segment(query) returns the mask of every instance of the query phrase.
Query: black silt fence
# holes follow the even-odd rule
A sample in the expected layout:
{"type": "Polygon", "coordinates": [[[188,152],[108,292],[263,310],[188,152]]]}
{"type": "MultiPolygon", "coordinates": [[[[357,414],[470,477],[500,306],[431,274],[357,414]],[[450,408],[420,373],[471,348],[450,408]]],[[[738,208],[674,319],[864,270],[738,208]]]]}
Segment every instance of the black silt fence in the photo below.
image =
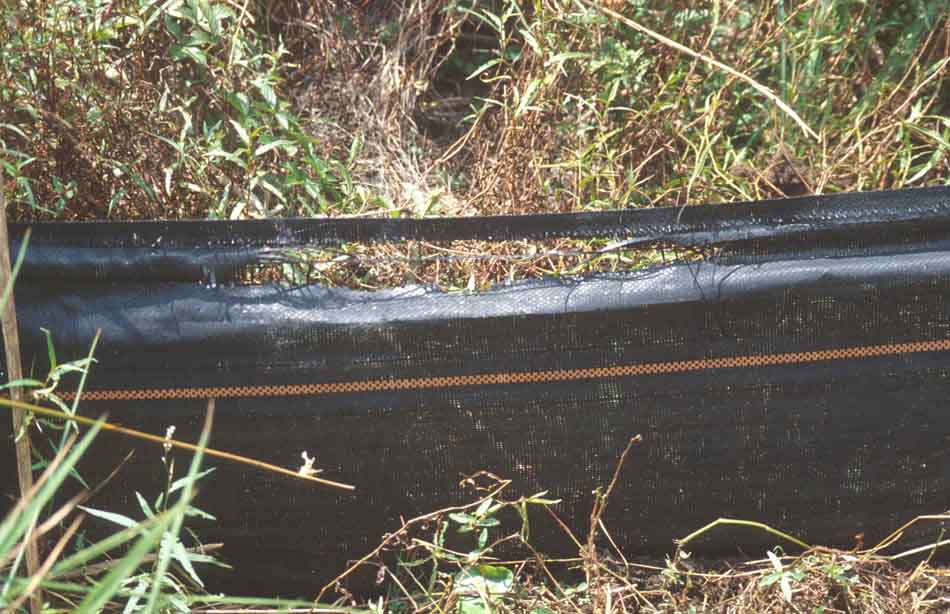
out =
{"type": "MultiPolygon", "coordinates": [[[[197,502],[218,520],[199,531],[205,541],[225,541],[224,557],[237,567],[232,584],[248,591],[284,589],[305,595],[377,544],[400,520],[466,499],[457,486],[461,476],[483,469],[511,479],[517,492],[548,490],[563,501],[557,509],[579,534],[586,533],[593,489],[608,482],[618,456],[632,434],[644,435],[613,495],[605,522],[629,555],[668,553],[674,540],[720,515],[759,520],[816,543],[847,546],[860,531],[870,544],[915,515],[950,508],[950,188],[810,197],[770,202],[584,214],[433,220],[270,220],[266,221],[36,224],[16,291],[25,366],[40,375],[47,369],[44,328],[52,331],[60,359],[84,357],[97,330],[103,334],[81,412],[160,434],[173,423],[179,438],[196,440],[208,395],[218,399],[213,446],[294,468],[306,449],[328,477],[357,485],[354,493],[341,493],[219,462],[197,502]],[[229,284],[236,271],[291,249],[356,242],[542,239],[607,237],[634,247],[670,244],[698,248],[707,257],[636,272],[513,283],[477,295],[449,294],[419,286],[368,293],[314,286],[292,288],[229,284]]],[[[93,506],[137,515],[134,491],[158,493],[163,479],[159,449],[103,434],[83,466],[90,481],[107,474],[131,447],[138,451],[93,506]]],[[[775,539],[754,531],[731,530],[696,545],[705,552],[735,554],[738,547],[759,556],[775,539]]],[[[570,555],[571,545],[543,522],[534,535],[540,548],[570,555]]],[[[15,491],[13,470],[4,472],[3,492],[15,491]]],[[[12,468],[12,443],[5,436],[3,454],[12,468]]]]}

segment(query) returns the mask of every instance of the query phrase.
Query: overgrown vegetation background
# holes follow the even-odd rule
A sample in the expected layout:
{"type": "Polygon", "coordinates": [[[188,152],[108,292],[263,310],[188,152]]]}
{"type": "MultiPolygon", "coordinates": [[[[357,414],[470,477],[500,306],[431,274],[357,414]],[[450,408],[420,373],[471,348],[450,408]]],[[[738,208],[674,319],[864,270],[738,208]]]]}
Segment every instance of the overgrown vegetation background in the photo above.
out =
{"type": "Polygon", "coordinates": [[[933,185],[950,177],[950,94],[946,81],[950,44],[945,1],[880,1],[654,2],[647,0],[195,0],[6,0],[0,25],[0,133],[4,179],[15,199],[17,219],[236,218],[309,215],[458,215],[578,210],[748,199],[808,193],[933,185]],[[604,7],[714,58],[768,87],[795,109],[819,137],[813,139],[752,86],[629,27],[604,7]]]}
{"type": "MultiPolygon", "coordinates": [[[[950,180],[950,25],[946,1],[788,0],[710,2],[615,0],[3,0],[0,11],[0,165],[16,220],[243,218],[352,215],[409,216],[581,211],[945,184],[950,180]],[[811,134],[736,72],[771,90],[798,112],[811,134]],[[677,50],[644,28],[684,45],[694,54],[677,50]],[[714,58],[733,69],[726,72],[695,55],[714,58]]],[[[436,566],[450,563],[461,569],[417,608],[478,614],[490,611],[612,611],[610,603],[645,611],[706,611],[709,603],[722,603],[722,611],[790,611],[793,589],[801,611],[938,611],[946,605],[947,573],[922,567],[908,573],[893,570],[886,559],[819,550],[796,559],[776,556],[725,576],[684,571],[679,559],[651,571],[673,575],[650,592],[601,565],[594,550],[581,550],[587,575],[583,588],[525,584],[509,570],[481,569],[496,511],[510,505],[488,497],[433,522],[455,523],[479,538],[474,554],[452,560],[440,544],[408,553],[436,566]],[[452,583],[477,593],[460,595],[452,583]]],[[[142,537],[128,562],[98,570],[111,581],[81,587],[80,611],[99,611],[119,594],[129,611],[148,610],[164,591],[182,598],[165,600],[180,611],[213,601],[185,594],[165,575],[175,557],[181,576],[205,556],[176,542],[191,494],[170,508],[167,496],[144,510],[149,525],[130,524],[117,545],[142,537]],[[131,573],[149,556],[161,563],[139,583],[131,573]]],[[[566,260],[540,256],[521,267],[478,259],[453,264],[448,285],[472,287],[501,278],[574,271],[566,260]]],[[[46,486],[0,526],[4,558],[27,535],[30,516],[36,518],[89,440],[83,439],[46,486]]],[[[537,245],[466,246],[350,248],[350,255],[537,255],[537,245]]],[[[324,281],[365,287],[431,277],[432,267],[411,268],[389,262],[328,275],[324,281]]],[[[51,575],[72,573],[107,550],[95,545],[58,563],[51,575]]],[[[179,487],[189,492],[199,475],[196,461],[179,487]]],[[[19,587],[18,608],[36,586],[19,587]]],[[[417,596],[398,601],[404,612],[417,596]]],[[[384,612],[383,601],[364,612],[384,612]]]]}

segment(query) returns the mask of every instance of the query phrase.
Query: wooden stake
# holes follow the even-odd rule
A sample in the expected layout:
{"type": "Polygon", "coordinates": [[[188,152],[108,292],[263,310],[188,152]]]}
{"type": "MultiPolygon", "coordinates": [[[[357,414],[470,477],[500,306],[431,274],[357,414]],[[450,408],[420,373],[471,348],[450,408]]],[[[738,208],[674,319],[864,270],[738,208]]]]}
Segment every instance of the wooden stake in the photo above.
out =
{"type": "MultiPolygon", "coordinates": [[[[23,379],[14,294],[11,287],[6,303],[0,315],[6,360],[8,382],[23,379]]],[[[21,496],[25,496],[33,485],[31,445],[28,431],[24,430],[25,411],[14,409],[12,413],[13,431],[15,436],[23,430],[22,435],[16,444],[16,457],[18,478],[21,496]]],[[[9,238],[6,215],[6,200],[3,184],[0,180],[0,288],[6,289],[8,284],[12,285],[12,276],[9,238]]],[[[38,543],[32,539],[26,539],[26,569],[31,578],[38,570],[40,565],[38,543]]],[[[32,614],[41,614],[43,601],[42,592],[36,589],[30,597],[30,609],[32,614]]],[[[23,390],[17,386],[10,389],[11,399],[23,402],[23,390]]]]}

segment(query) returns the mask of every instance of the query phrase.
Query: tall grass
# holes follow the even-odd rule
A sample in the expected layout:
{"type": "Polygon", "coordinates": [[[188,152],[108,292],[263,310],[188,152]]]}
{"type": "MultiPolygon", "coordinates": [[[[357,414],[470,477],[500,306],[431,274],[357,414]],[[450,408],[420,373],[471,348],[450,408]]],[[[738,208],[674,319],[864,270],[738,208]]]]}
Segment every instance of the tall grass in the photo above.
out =
{"type": "Polygon", "coordinates": [[[4,172],[15,187],[20,217],[250,217],[365,212],[418,215],[578,210],[757,198],[807,193],[932,185],[948,181],[950,33],[946,3],[934,0],[895,3],[813,0],[800,3],[747,1],[701,6],[685,2],[562,0],[382,0],[365,3],[336,0],[318,5],[274,0],[234,3],[199,0],[95,2],[91,0],[56,0],[33,12],[7,2],[0,25],[0,142],[4,172]],[[770,90],[818,134],[816,139],[756,86],[770,90]]]}
{"type": "Polygon", "coordinates": [[[471,141],[483,140],[466,160],[475,166],[483,211],[509,203],[506,209],[577,209],[722,201],[836,191],[878,189],[945,183],[950,175],[948,140],[950,133],[950,107],[946,95],[950,42],[945,3],[916,1],[912,11],[893,5],[860,2],[734,3],[701,8],[683,3],[656,4],[640,0],[617,3],[617,12],[581,0],[478,3],[483,21],[501,24],[495,56],[475,73],[490,89],[476,115],[479,122],[471,141]],[[817,134],[817,139],[804,132],[791,115],[733,73],[740,73],[777,93],[817,134]],[[648,29],[665,35],[694,54],[686,54],[643,32],[648,29]],[[729,71],[696,58],[700,54],[726,65],[729,71]]]}
{"type": "MultiPolygon", "coordinates": [[[[139,612],[191,612],[195,608],[218,604],[237,606],[246,604],[272,608],[315,607],[314,603],[262,597],[252,599],[207,594],[201,576],[202,565],[221,565],[211,554],[213,546],[187,546],[181,532],[190,516],[214,519],[194,505],[196,483],[211,472],[201,469],[213,423],[213,402],[209,405],[203,429],[184,476],[176,476],[171,450],[181,444],[167,436],[161,469],[167,477],[165,489],[151,500],[135,492],[143,517],[138,519],[88,506],[89,488],[68,496],[65,483],[76,475],[77,465],[104,427],[114,428],[100,418],[81,435],[74,431],[47,464],[31,490],[19,499],[0,524],[0,607],[6,612],[20,612],[34,595],[43,594],[45,611],[64,611],[90,614],[106,611],[139,612]],[[84,531],[90,517],[116,529],[93,543],[84,531]],[[23,569],[24,552],[34,543],[45,558],[31,575],[23,569]]],[[[61,418],[70,419],[70,415],[56,411],[61,418]]]]}

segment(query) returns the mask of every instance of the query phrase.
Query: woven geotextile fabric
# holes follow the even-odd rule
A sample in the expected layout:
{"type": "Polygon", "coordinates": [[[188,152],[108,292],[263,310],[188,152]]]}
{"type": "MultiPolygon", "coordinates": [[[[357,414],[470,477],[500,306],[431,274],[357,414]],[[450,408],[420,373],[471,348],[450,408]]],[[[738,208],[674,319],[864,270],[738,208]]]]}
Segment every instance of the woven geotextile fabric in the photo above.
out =
{"type": "MultiPolygon", "coordinates": [[[[216,585],[249,592],[279,589],[307,596],[409,518],[475,498],[458,483],[480,469],[513,481],[507,496],[545,491],[562,501],[553,508],[575,534],[586,537],[595,488],[606,486],[630,437],[642,435],[618,477],[605,518],[611,537],[630,556],[670,553],[676,539],[719,517],[754,519],[816,544],[850,546],[858,533],[870,545],[916,515],[950,508],[950,204],[950,187],[918,190],[820,196],[780,201],[567,215],[421,220],[275,220],[240,222],[35,224],[15,290],[25,367],[37,376],[48,370],[45,329],[51,331],[60,360],[84,357],[98,331],[100,338],[80,412],[162,435],[173,424],[176,438],[196,441],[208,397],[217,400],[211,446],[295,469],[305,450],[327,478],[356,485],[353,492],[332,490],[212,458],[196,504],[216,517],[194,528],[205,542],[224,542],[223,556],[236,570],[214,573],[216,585]],[[623,273],[516,282],[479,293],[447,293],[421,286],[366,292],[324,287],[238,284],[240,270],[302,248],[364,242],[549,239],[559,237],[604,238],[637,250],[666,245],[695,249],[693,256],[665,265],[623,273]]],[[[135,490],[154,497],[165,484],[161,447],[102,433],[80,468],[87,482],[105,478],[134,448],[135,452],[91,506],[140,517],[135,490]]],[[[749,528],[723,527],[690,545],[710,555],[762,554],[777,538],[749,528]]],[[[532,541],[541,552],[576,556],[577,548],[547,514],[532,516],[532,541]]],[[[934,540],[939,528],[931,526],[907,542],[934,540]]],[[[3,492],[15,492],[14,471],[3,471],[3,492]]],[[[6,425],[3,455],[13,467],[12,445],[6,425]]],[[[67,399],[77,382],[67,379],[60,388],[67,399]]],[[[14,227],[16,249],[26,228],[14,227]]],[[[174,453],[182,473],[188,456],[174,453]]]]}

